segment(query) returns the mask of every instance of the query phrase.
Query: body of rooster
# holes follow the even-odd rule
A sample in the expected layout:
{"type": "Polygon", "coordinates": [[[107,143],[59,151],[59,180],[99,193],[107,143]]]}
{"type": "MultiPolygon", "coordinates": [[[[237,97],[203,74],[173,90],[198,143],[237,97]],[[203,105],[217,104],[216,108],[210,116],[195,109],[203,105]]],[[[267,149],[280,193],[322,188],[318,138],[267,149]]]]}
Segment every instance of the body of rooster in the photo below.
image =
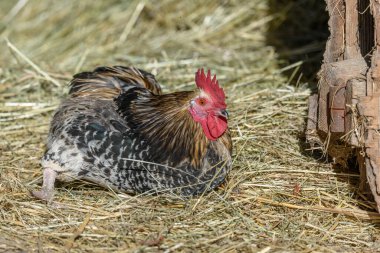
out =
{"type": "Polygon", "coordinates": [[[231,166],[231,140],[227,126],[227,117],[224,93],[215,77],[211,79],[210,71],[206,74],[201,70],[196,73],[195,81],[198,88],[194,91],[185,91],[162,95],[161,89],[154,76],[144,71],[134,68],[115,66],[117,67],[100,67],[91,72],[76,74],[70,84],[69,97],[63,101],[55,113],[51,124],[46,151],[41,163],[44,169],[42,190],[33,192],[34,196],[48,201],[52,199],[55,179],[66,181],[81,179],[87,180],[115,190],[135,193],[148,192],[154,193],[163,192],[175,193],[183,196],[196,195],[214,188],[223,182],[231,166]]]}

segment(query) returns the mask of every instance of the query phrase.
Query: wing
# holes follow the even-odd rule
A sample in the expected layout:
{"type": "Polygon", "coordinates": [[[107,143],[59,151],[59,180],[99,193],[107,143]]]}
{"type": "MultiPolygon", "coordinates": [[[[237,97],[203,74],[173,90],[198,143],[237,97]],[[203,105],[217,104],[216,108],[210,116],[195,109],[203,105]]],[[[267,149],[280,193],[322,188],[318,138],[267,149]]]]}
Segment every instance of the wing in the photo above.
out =
{"type": "Polygon", "coordinates": [[[137,192],[142,192],[154,189],[167,189],[171,187],[166,180],[169,176],[173,177],[173,172],[164,165],[158,165],[149,161],[150,147],[146,145],[145,141],[129,131],[129,127],[125,123],[110,106],[111,101],[105,101],[103,107],[100,107],[100,100],[91,105],[87,98],[81,98],[79,104],[74,108],[72,103],[59,111],[55,117],[62,123],[52,127],[50,135],[54,136],[48,146],[48,151],[45,156],[45,160],[55,160],[69,171],[69,175],[74,178],[82,178],[118,190],[137,192]],[[80,167],[70,166],[79,157],[81,159],[74,164],[80,164],[80,167]],[[78,112],[76,108],[81,108],[78,112]]]}
{"type": "Polygon", "coordinates": [[[132,67],[115,66],[113,67],[99,67],[91,72],[83,72],[75,75],[73,79],[70,83],[70,89],[69,94],[73,97],[86,97],[90,96],[98,99],[107,100],[111,100],[117,97],[120,93],[125,92],[134,87],[141,87],[150,90],[153,94],[160,95],[162,92],[159,84],[153,75],[143,70],[132,67]]]}

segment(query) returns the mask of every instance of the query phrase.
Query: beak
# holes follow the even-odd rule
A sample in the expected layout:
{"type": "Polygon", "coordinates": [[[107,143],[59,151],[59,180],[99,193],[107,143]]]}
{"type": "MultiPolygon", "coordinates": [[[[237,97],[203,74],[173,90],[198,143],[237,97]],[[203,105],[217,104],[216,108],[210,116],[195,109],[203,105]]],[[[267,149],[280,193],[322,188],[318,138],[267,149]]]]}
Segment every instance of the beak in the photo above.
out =
{"type": "Polygon", "coordinates": [[[229,117],[228,111],[226,110],[220,110],[219,112],[219,116],[221,116],[225,118],[226,119],[230,118],[229,117]]]}

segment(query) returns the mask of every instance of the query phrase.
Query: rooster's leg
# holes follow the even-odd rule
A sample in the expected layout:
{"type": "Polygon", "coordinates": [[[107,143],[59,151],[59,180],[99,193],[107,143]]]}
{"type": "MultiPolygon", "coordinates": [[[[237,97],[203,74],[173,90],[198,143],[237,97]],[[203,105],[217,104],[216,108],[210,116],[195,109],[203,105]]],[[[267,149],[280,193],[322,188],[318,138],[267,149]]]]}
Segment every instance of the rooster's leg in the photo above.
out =
{"type": "Polygon", "coordinates": [[[57,172],[50,168],[45,168],[43,172],[43,185],[41,190],[39,191],[32,191],[32,195],[39,199],[47,201],[49,204],[52,201],[54,193],[54,184],[57,174],[57,172]]]}

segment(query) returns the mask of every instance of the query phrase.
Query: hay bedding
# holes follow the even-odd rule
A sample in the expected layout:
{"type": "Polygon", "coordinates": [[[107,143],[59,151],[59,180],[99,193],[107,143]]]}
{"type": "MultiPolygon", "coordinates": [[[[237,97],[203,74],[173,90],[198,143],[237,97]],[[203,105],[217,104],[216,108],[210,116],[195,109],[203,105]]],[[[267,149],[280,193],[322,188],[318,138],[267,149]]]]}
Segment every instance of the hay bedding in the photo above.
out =
{"type": "Polygon", "coordinates": [[[11,252],[61,252],[67,250],[75,252],[280,252],[323,252],[376,251],[380,245],[378,224],[380,217],[374,210],[374,204],[357,191],[358,174],[354,171],[343,171],[320,159],[313,158],[305,149],[303,134],[306,111],[306,99],[310,92],[302,81],[298,81],[300,62],[282,68],[273,47],[266,45],[267,24],[278,16],[269,13],[267,1],[175,1],[167,0],[158,2],[140,1],[20,1],[0,1],[0,129],[0,251],[11,252]],[[67,91],[66,84],[74,72],[93,69],[96,65],[136,65],[154,73],[164,86],[165,92],[193,88],[193,71],[202,66],[213,69],[227,92],[231,118],[230,125],[234,138],[234,167],[226,184],[215,192],[196,198],[186,200],[173,196],[134,196],[112,192],[86,182],[78,182],[58,185],[56,198],[65,208],[53,208],[30,197],[29,190],[40,187],[41,171],[39,160],[43,152],[51,115],[67,91]]]}

